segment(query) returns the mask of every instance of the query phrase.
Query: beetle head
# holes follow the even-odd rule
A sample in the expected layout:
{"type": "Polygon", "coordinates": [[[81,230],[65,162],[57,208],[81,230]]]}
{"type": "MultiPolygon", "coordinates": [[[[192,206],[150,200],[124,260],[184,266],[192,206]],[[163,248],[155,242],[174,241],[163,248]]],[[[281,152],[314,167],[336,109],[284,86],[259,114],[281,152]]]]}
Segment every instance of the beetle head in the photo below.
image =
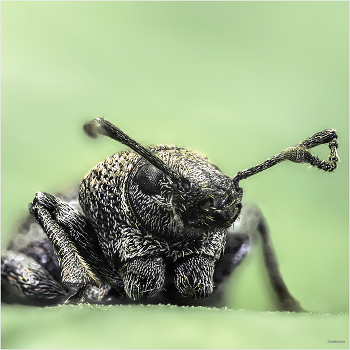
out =
{"type": "Polygon", "coordinates": [[[159,146],[145,148],[130,138],[120,130],[105,120],[98,118],[85,125],[85,131],[91,136],[95,136],[99,133],[106,135],[125,144],[141,156],[132,170],[128,178],[126,196],[135,217],[137,226],[154,235],[171,240],[181,240],[185,237],[192,237],[201,236],[204,230],[216,228],[224,229],[229,227],[237,218],[241,209],[241,192],[235,190],[231,177],[222,174],[216,166],[210,163],[206,157],[198,153],[173,146],[159,146]]]}
{"type": "Polygon", "coordinates": [[[202,234],[204,230],[215,228],[228,228],[236,219],[240,211],[240,200],[237,204],[237,197],[234,192],[231,178],[222,174],[216,166],[208,162],[207,158],[195,152],[172,146],[160,146],[149,149],[177,174],[176,178],[171,178],[144,158],[140,159],[129,178],[127,194],[134,215],[143,228],[152,233],[170,239],[181,239],[185,236],[197,236],[202,234]]]}

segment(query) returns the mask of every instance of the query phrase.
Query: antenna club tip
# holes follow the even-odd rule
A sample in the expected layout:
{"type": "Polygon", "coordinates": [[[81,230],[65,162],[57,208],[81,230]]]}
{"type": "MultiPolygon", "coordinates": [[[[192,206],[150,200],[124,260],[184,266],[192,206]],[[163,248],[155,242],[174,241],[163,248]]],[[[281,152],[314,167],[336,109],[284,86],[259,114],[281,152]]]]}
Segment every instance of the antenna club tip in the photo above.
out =
{"type": "Polygon", "coordinates": [[[100,134],[105,134],[105,130],[101,122],[102,122],[103,118],[96,118],[91,121],[85,124],[83,128],[87,135],[88,135],[93,138],[95,138],[100,134]]]}

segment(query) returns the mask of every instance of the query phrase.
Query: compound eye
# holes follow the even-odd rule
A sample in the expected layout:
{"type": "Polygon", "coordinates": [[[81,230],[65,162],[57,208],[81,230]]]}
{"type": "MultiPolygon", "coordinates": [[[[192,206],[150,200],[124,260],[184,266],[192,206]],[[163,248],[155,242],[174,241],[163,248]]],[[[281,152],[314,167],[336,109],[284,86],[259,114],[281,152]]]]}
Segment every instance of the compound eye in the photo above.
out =
{"type": "Polygon", "coordinates": [[[144,164],[138,171],[136,176],[136,180],[142,192],[149,195],[160,194],[160,182],[162,175],[163,177],[163,172],[154,166],[150,164],[144,164]]]}
{"type": "Polygon", "coordinates": [[[189,181],[185,180],[182,182],[182,186],[183,190],[187,193],[190,192],[191,188],[191,185],[189,181]]]}

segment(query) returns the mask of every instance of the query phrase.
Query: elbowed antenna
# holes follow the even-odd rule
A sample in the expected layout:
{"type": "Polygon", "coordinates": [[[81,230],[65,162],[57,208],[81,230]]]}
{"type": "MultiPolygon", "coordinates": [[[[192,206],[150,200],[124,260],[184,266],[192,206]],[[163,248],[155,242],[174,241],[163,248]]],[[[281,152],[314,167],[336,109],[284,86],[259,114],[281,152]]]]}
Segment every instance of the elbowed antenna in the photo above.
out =
{"type": "Polygon", "coordinates": [[[89,122],[84,125],[84,129],[87,134],[95,139],[99,134],[105,135],[129,147],[134,151],[143,157],[153,165],[171,178],[173,182],[179,182],[181,179],[180,175],[175,172],[161,159],[149,150],[131,138],[126,134],[118,128],[108,121],[103,118],[97,118],[89,122]]]}
{"type": "Polygon", "coordinates": [[[280,153],[253,167],[239,172],[234,176],[233,181],[235,189],[238,191],[240,187],[238,185],[239,181],[247,178],[271,167],[286,160],[289,160],[296,163],[308,163],[313,166],[325,171],[331,172],[335,170],[339,159],[337,153],[338,144],[337,135],[334,129],[326,129],[317,133],[293,147],[289,147],[280,153]],[[328,161],[322,160],[315,156],[313,156],[308,150],[306,150],[325,143],[329,143],[330,155],[328,161]]]}

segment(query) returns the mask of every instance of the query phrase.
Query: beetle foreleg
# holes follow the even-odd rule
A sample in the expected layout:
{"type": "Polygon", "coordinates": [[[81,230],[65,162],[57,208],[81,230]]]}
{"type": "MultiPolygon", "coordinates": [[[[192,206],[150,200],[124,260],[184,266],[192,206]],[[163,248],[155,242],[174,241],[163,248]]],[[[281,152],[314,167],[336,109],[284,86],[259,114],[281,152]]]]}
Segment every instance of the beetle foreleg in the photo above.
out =
{"type": "Polygon", "coordinates": [[[174,274],[174,282],[176,287],[181,294],[186,297],[205,298],[212,294],[214,287],[213,277],[215,265],[213,258],[209,257],[209,256],[193,254],[179,259],[180,260],[176,262],[174,274]]]}
{"type": "Polygon", "coordinates": [[[62,268],[62,282],[68,285],[78,287],[79,289],[76,296],[69,299],[75,301],[82,298],[80,296],[85,290],[84,286],[91,285],[99,286],[102,280],[106,282],[119,291],[122,292],[122,282],[120,276],[110,267],[100,251],[97,240],[95,236],[92,228],[83,216],[79,214],[76,210],[53,195],[46,193],[38,192],[33,202],[29,206],[31,214],[34,215],[53,245],[60,260],[60,264],[62,268]]]}
{"type": "Polygon", "coordinates": [[[159,257],[147,257],[141,258],[137,257],[125,263],[121,270],[122,278],[123,276],[124,289],[127,296],[133,300],[136,300],[146,296],[152,296],[160,292],[163,288],[165,277],[165,264],[163,258],[159,257]]]}

